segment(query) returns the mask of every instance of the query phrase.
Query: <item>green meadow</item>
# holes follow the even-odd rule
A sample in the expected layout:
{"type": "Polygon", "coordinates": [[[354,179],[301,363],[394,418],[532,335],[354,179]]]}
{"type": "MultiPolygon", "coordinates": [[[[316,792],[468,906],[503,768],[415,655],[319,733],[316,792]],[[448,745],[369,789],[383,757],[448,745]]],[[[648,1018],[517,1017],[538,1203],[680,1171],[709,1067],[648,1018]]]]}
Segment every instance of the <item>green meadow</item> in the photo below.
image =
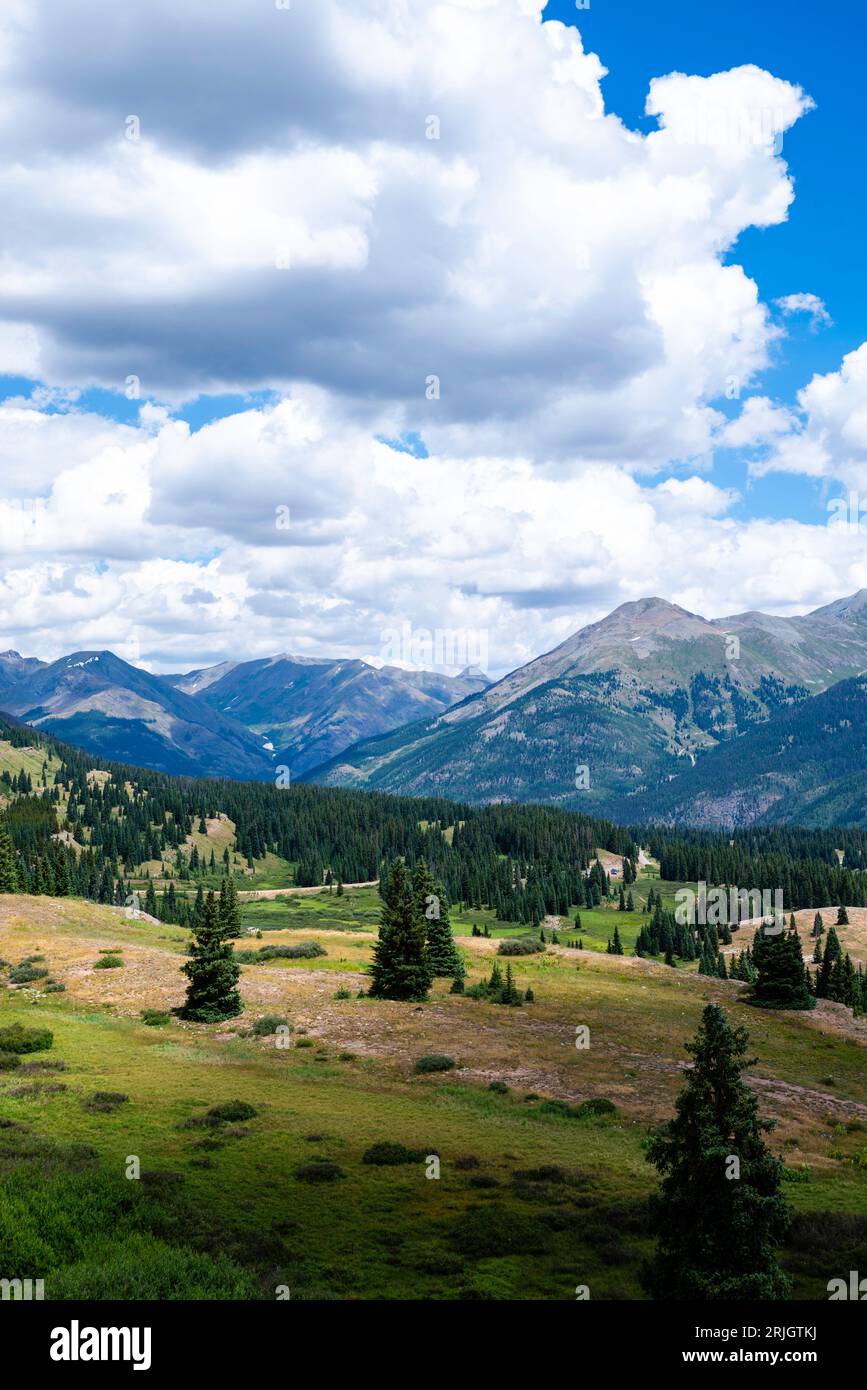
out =
{"type": "MultiPolygon", "coordinates": [[[[572,1299],[579,1284],[602,1300],[642,1297],[637,1274],[649,1247],[646,1201],[656,1182],[643,1150],[649,1128],[672,1114],[690,1039],[706,1001],[718,1001],[750,1031],[762,1113],[777,1122],[770,1141],[790,1169],[787,1196],[797,1216],[783,1257],[799,1298],[822,1297],[826,1282],[867,1258],[867,1098],[863,1036],[837,1014],[772,1015],[749,1008],[740,986],[643,961],[557,948],[511,961],[521,990],[531,987],[536,1001],[511,1009],[451,994],[441,980],[425,1005],[395,1004],[360,997],[379,908],[375,888],[246,903],[243,924],[263,934],[238,941],[239,950],[315,939],[325,956],[244,966],[241,987],[246,1012],[226,1025],[181,1023],[171,1012],[183,998],[184,933],[89,904],[20,897],[0,899],[0,957],[13,965],[35,954],[65,992],[45,993],[43,979],[18,987],[0,970],[0,1028],[16,1023],[51,1030],[53,1045],[0,1072],[0,1242],[8,1275],[45,1279],[46,1297],[572,1299]],[[414,1064],[432,1053],[455,1062],[447,1072],[419,1074],[414,1064]],[[93,968],[109,948],[124,962],[117,970],[93,968]],[[150,1007],[166,1016],[160,1026],[146,1026],[140,1014],[150,1007]],[[580,1106],[606,1100],[615,1108],[596,1116],[580,1106]],[[589,1029],[589,1048],[575,1047],[578,1026],[589,1029]]],[[[501,935],[516,931],[474,911],[452,917],[472,984],[489,974],[498,942],[470,936],[473,921],[501,935]]],[[[642,918],[606,907],[586,914],[585,944],[604,943],[618,920],[625,945],[642,918]]]]}

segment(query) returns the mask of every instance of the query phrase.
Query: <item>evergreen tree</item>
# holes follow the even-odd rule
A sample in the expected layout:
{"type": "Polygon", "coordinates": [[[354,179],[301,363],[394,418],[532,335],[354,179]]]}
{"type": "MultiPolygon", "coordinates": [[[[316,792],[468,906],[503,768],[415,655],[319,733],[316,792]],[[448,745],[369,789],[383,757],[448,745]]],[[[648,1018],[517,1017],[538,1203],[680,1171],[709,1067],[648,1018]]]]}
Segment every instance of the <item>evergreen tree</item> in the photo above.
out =
{"type": "Polygon", "coordinates": [[[180,1012],[183,1018],[193,1021],[209,1023],[231,1018],[242,1012],[243,1007],[237,987],[241,969],[234,958],[233,948],[226,939],[219,918],[218,907],[213,892],[209,892],[205,901],[202,920],[192,944],[190,957],[181,968],[189,980],[185,1004],[180,1012]]]}
{"type": "Polygon", "coordinates": [[[849,925],[849,920],[845,906],[841,904],[838,908],[838,911],[836,923],[837,926],[844,925],[849,925]]]}
{"type": "Polygon", "coordinates": [[[776,934],[758,933],[753,950],[753,961],[757,976],[751,992],[751,1002],[760,1007],[789,1010],[805,1010],[815,1007],[815,999],[805,987],[803,961],[798,934],[787,931],[776,934]]]}
{"type": "Polygon", "coordinates": [[[241,933],[241,916],[236,887],[233,879],[223,878],[221,882],[219,901],[219,921],[224,934],[228,938],[238,938],[241,933]]]}
{"type": "Polygon", "coordinates": [[[624,953],[618,926],[615,924],[613,940],[611,947],[611,954],[622,956],[624,953]]]}
{"type": "Polygon", "coordinates": [[[642,1273],[642,1283],[652,1298],[663,1300],[766,1300],[787,1298],[790,1282],[776,1262],[774,1251],[786,1236],[791,1217],[780,1191],[784,1165],[772,1155],[762,1135],[772,1124],[758,1119],[758,1101],[740,1075],[751,1063],[744,1059],[749,1039],[743,1028],[732,1028],[719,1005],[707,1005],[695,1041],[686,1045],[695,1061],[676,1103],[676,1116],[653,1134],[646,1155],[662,1175],[661,1190],[652,1202],[652,1219],[658,1242],[656,1252],[642,1273]],[[737,1176],[733,1174],[732,1159],[737,1160],[737,1176]]]}
{"type": "Polygon", "coordinates": [[[18,875],[16,866],[15,853],[10,836],[5,831],[0,833],[0,893],[16,893],[18,889],[18,875]]]}
{"type": "Polygon", "coordinates": [[[465,969],[462,957],[455,944],[450,923],[444,887],[434,881],[424,860],[420,860],[413,874],[413,889],[416,906],[426,926],[427,959],[433,977],[452,978],[465,976],[465,969]]]}
{"type": "Polygon", "coordinates": [[[426,922],[418,907],[407,869],[402,860],[397,860],[382,891],[384,900],[381,914],[378,940],[374,949],[369,992],[371,996],[397,1000],[419,1000],[427,998],[433,978],[426,950],[426,922]]]}

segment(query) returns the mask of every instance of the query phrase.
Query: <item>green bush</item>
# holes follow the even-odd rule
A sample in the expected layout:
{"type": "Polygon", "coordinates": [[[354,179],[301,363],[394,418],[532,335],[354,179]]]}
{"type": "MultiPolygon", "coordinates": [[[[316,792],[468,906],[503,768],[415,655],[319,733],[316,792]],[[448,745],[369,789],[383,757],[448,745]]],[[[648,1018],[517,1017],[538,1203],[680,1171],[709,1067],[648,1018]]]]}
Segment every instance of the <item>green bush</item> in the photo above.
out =
{"type": "Polygon", "coordinates": [[[20,1024],[15,1024],[0,1029],[0,1050],[21,1054],[49,1050],[53,1044],[53,1035],[50,1030],[42,1028],[26,1028],[20,1024]]]}
{"type": "Polygon", "coordinates": [[[325,1159],[317,1159],[308,1163],[297,1166],[294,1171],[295,1180],[311,1183],[325,1183],[345,1178],[346,1174],[334,1161],[325,1159]]]}
{"type": "Polygon", "coordinates": [[[519,937],[517,938],[506,938],[501,941],[498,948],[498,956],[524,956],[545,951],[545,945],[536,937],[519,937]]]}
{"type": "Polygon", "coordinates": [[[146,1009],[141,1012],[140,1018],[147,1026],[156,1027],[166,1026],[171,1020],[171,1016],[168,1012],[154,1009],[146,1009]]]}
{"type": "Polygon", "coordinates": [[[507,1094],[510,1088],[507,1084],[498,1080],[496,1080],[489,1083],[488,1090],[497,1094],[507,1094]]]}
{"type": "Polygon", "coordinates": [[[120,968],[124,967],[124,961],[120,956],[112,954],[104,954],[94,964],[92,968],[106,970],[120,968]]]}
{"type": "Polygon", "coordinates": [[[252,1034],[257,1037],[269,1036],[275,1034],[278,1028],[289,1029],[288,1021],[285,1017],[277,1015],[264,1015],[254,1022],[251,1029],[252,1034]]]}
{"type": "Polygon", "coordinates": [[[97,1091],[82,1101],[83,1108],[90,1113],[113,1113],[130,1099],[125,1093],[102,1091],[97,1091]]]}
{"type": "Polygon", "coordinates": [[[415,1064],[415,1071],[421,1073],[427,1073],[444,1072],[454,1069],[457,1065],[455,1060],[447,1055],[439,1054],[426,1054],[418,1059],[415,1064]]]}
{"type": "Polygon", "coordinates": [[[293,945],[283,946],[264,946],[257,953],[257,960],[282,959],[311,959],[327,955],[326,951],[317,941],[303,941],[293,945]]]}
{"type": "Polygon", "coordinates": [[[577,1109],[577,1117],[582,1118],[589,1116],[600,1116],[617,1114],[617,1106],[608,1099],[603,1097],[595,1097],[580,1104],[577,1109]]]}
{"type": "Polygon", "coordinates": [[[378,1166],[396,1166],[418,1162],[423,1160],[425,1156],[425,1151],[411,1149],[400,1143],[389,1141],[379,1141],[367,1149],[362,1156],[362,1163],[378,1166]]]}
{"type": "Polygon", "coordinates": [[[302,1037],[301,1038],[297,1038],[295,1044],[296,1048],[312,1048],[316,1045],[313,1039],[302,1037]]]}
{"type": "Polygon", "coordinates": [[[207,1118],[218,1123],[235,1123],[253,1118],[258,1114],[256,1108],[250,1104],[241,1100],[233,1100],[213,1106],[207,1113],[207,1118]]]}
{"type": "Polygon", "coordinates": [[[0,1051],[0,1072],[10,1071],[20,1067],[21,1063],[20,1054],[12,1052],[0,1051]]]}
{"type": "Polygon", "coordinates": [[[343,1000],[352,998],[351,991],[345,988],[340,988],[335,992],[334,997],[335,1000],[343,1000]]]}
{"type": "Polygon", "coordinates": [[[13,984],[20,984],[29,983],[38,979],[47,978],[49,973],[48,969],[35,967],[25,962],[13,967],[9,973],[9,981],[13,984]]]}
{"type": "Polygon", "coordinates": [[[46,993],[57,993],[66,991],[66,987],[64,983],[53,981],[49,981],[44,987],[46,993]]]}

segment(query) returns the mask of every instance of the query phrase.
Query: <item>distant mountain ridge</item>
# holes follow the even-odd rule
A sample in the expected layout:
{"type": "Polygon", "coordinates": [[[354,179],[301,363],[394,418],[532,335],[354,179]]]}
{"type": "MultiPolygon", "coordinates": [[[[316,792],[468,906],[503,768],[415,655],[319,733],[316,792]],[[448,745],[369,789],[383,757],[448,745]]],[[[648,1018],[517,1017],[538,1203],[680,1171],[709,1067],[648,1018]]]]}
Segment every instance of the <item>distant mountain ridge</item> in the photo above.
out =
{"type": "Polygon", "coordinates": [[[293,779],[421,796],[443,796],[466,803],[534,800],[634,823],[644,822],[734,826],[801,818],[805,824],[825,824],[830,814],[861,824],[863,771],[845,764],[849,752],[857,758],[867,673],[867,590],[788,619],[753,611],[711,621],[657,597],[627,603],[491,685],[479,671],[456,676],[286,653],[253,661],[229,661],[180,675],[152,676],[108,652],[78,652],[50,664],[12,652],[0,653],[0,709],[107,758],[194,776],[270,780],[277,766],[288,765],[293,779]]]}
{"type": "Polygon", "coordinates": [[[329,758],[360,737],[389,730],[419,716],[437,713],[488,684],[485,676],[467,673],[456,676],[386,667],[379,670],[361,661],[280,656],[251,662],[232,662],[178,676],[153,676],[107,651],[80,651],[47,663],[12,652],[0,654],[0,709],[99,755],[175,774],[265,780],[273,778],[275,766],[288,765],[294,776],[329,758]]]}
{"type": "Polygon", "coordinates": [[[311,774],[313,782],[422,794],[432,791],[470,801],[537,800],[605,814],[625,799],[647,793],[642,804],[652,810],[653,790],[708,752],[832,685],[867,671],[867,590],[791,620],[753,611],[711,621],[656,597],[628,603],[446,713],[352,748],[311,774]]]}

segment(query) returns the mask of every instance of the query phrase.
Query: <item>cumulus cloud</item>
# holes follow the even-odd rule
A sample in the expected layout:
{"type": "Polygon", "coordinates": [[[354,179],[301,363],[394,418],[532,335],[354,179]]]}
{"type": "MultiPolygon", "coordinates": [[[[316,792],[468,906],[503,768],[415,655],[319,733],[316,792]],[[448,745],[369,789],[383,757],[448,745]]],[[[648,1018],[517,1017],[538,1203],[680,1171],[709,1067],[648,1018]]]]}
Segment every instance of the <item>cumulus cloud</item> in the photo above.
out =
{"type": "Polygon", "coordinates": [[[101,0],[7,0],[0,24],[0,369],[40,378],[44,392],[1,406],[0,619],[6,642],[47,657],[76,646],[110,646],[164,671],[291,648],[309,654],[377,653],[385,630],[405,620],[415,628],[485,630],[496,672],[529,658],[620,601],[656,592],[711,615],[750,606],[810,606],[864,580],[859,557],[819,528],[735,524],[736,493],[705,478],[715,444],[762,447],[775,467],[863,451],[846,364],[837,390],[810,383],[793,413],[754,392],[734,422],[719,407],[732,382],[749,392],[783,331],[732,254],[744,229],[784,223],[794,190],[782,152],[784,134],[812,105],[801,89],[751,65],[701,78],[674,72],[652,81],[646,109],[658,125],[649,135],[631,131],[603,102],[604,57],[585,51],[578,29],[542,20],[542,0],[293,0],[290,9],[238,0],[152,0],[146,7],[101,0]],[[206,392],[270,390],[275,398],[194,429],[177,417],[177,404],[206,392]],[[119,425],[80,404],[90,385],[120,390],[135,375],[146,399],[136,423],[119,425]],[[415,438],[411,453],[382,441],[415,438]]]}
{"type": "Polygon", "coordinates": [[[781,436],[767,457],[752,466],[757,474],[786,471],[814,477],[835,479],[867,493],[867,342],[845,356],[838,371],[815,375],[797,395],[799,415],[793,418],[791,430],[781,436]]]}
{"type": "Polygon", "coordinates": [[[308,382],[332,391],[359,413],[372,403],[397,409],[403,430],[420,430],[436,449],[499,452],[506,437],[550,460],[612,460],[637,469],[708,456],[717,419],[711,403],[732,375],[746,384],[764,364],[775,332],[752,280],[719,259],[745,228],[784,221],[793,189],[774,139],[811,107],[800,88],[751,66],[705,78],[671,74],[653,82],[647,106],[660,128],[644,139],[603,108],[601,60],[584,49],[578,29],[540,20],[543,5],[514,0],[296,0],[288,11],[234,0],[160,0],[119,10],[107,0],[59,0],[51,9],[24,0],[5,27],[6,105],[0,105],[0,149],[17,153],[0,168],[4,255],[0,278],[5,315],[28,332],[48,380],[117,388],[134,373],[147,394],[173,401],[206,390],[308,382]]]}

